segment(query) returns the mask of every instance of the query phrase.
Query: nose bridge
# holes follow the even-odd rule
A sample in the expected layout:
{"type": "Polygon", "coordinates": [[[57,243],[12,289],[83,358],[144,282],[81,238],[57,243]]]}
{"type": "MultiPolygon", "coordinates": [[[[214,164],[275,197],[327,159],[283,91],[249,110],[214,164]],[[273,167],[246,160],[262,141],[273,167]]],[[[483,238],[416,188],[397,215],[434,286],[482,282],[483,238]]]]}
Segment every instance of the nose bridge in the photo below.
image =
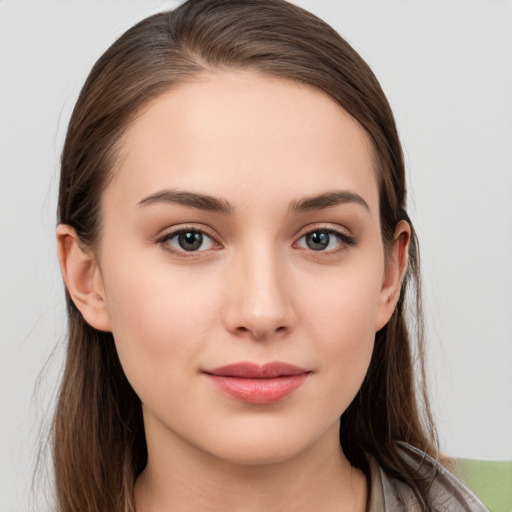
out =
{"type": "Polygon", "coordinates": [[[225,319],[229,330],[238,334],[248,333],[257,339],[265,339],[276,333],[283,334],[292,330],[295,324],[295,319],[290,292],[285,256],[279,253],[274,241],[261,238],[247,244],[234,255],[231,275],[229,281],[231,291],[225,319]]]}

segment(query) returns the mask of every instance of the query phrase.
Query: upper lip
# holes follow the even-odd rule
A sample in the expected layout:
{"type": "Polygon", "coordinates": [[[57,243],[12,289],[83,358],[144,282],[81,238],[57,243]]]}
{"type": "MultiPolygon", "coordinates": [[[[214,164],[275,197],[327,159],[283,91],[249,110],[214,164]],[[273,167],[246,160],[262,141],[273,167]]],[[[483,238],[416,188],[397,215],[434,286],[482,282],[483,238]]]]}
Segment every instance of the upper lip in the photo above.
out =
{"type": "Polygon", "coordinates": [[[299,374],[309,373],[309,371],[294,365],[282,362],[277,361],[267,363],[262,365],[250,362],[239,362],[212,369],[204,370],[204,373],[216,376],[221,376],[254,379],[266,379],[286,376],[301,375],[299,374]]]}

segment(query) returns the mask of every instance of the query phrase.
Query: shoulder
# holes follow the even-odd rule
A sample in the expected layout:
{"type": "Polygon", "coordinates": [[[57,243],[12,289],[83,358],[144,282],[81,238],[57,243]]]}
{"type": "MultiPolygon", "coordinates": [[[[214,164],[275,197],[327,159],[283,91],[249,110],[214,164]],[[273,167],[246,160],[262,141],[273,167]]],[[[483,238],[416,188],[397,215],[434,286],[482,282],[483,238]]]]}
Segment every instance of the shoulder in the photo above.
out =
{"type": "MultiPolygon", "coordinates": [[[[407,465],[420,474],[431,475],[431,483],[428,495],[429,510],[436,512],[488,512],[486,507],[482,503],[460,480],[438,462],[423,452],[405,443],[399,442],[399,449],[402,459],[407,465]]],[[[368,512],[388,512],[392,511],[423,512],[410,487],[404,483],[388,475],[379,465],[376,460],[370,457],[371,487],[371,497],[368,512]]]]}

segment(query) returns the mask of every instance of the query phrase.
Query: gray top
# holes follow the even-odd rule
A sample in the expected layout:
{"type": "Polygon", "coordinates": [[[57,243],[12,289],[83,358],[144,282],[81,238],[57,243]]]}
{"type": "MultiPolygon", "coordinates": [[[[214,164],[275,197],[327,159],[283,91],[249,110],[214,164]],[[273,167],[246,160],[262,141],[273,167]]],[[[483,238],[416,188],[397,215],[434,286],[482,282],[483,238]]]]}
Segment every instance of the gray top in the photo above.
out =
{"type": "MultiPolygon", "coordinates": [[[[488,512],[488,510],[476,496],[450,472],[439,463],[423,452],[405,443],[399,443],[400,451],[404,461],[411,467],[424,474],[432,473],[433,477],[427,500],[430,510],[438,512],[488,512]]],[[[423,512],[410,487],[404,483],[389,476],[379,465],[375,459],[369,457],[371,478],[371,497],[367,512],[423,512]]]]}

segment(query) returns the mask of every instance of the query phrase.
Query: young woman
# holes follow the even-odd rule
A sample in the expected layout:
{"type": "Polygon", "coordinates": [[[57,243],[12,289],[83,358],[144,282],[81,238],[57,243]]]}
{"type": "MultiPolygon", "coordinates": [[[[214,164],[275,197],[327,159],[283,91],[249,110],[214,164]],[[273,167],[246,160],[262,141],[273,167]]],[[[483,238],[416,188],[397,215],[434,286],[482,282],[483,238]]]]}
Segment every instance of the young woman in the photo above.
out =
{"type": "Polygon", "coordinates": [[[413,365],[411,350],[422,353],[421,338],[411,340],[405,318],[407,288],[419,292],[417,241],[405,209],[406,197],[403,158],[391,110],[374,75],[354,50],[323,21],[283,0],[196,0],[138,23],[110,47],[92,69],[72,114],[62,157],[57,236],[60,263],[66,286],[69,321],[69,349],[54,425],[54,458],[59,511],[298,511],[485,510],[482,504],[438,462],[440,457],[422,379],[423,367],[413,365]]]}

